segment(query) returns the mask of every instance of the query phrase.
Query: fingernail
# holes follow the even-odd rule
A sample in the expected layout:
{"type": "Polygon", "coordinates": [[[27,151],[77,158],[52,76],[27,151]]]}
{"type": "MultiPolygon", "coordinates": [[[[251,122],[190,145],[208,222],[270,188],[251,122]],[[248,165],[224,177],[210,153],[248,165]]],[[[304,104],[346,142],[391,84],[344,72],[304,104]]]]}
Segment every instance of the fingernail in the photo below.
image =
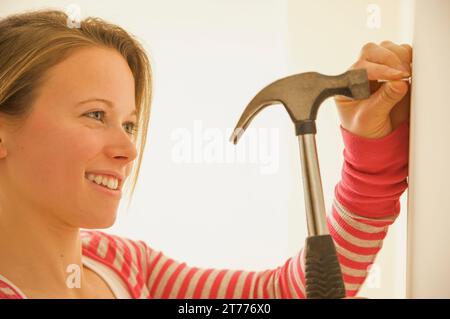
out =
{"type": "Polygon", "coordinates": [[[389,73],[392,75],[399,75],[403,74],[403,71],[394,69],[389,70],[389,73]]]}
{"type": "Polygon", "coordinates": [[[388,75],[393,76],[405,76],[405,77],[409,76],[409,73],[401,70],[396,69],[392,69],[392,68],[387,71],[388,75]]]}
{"type": "Polygon", "coordinates": [[[408,64],[404,63],[403,62],[402,67],[401,69],[407,72],[410,72],[410,66],[408,64]]]}

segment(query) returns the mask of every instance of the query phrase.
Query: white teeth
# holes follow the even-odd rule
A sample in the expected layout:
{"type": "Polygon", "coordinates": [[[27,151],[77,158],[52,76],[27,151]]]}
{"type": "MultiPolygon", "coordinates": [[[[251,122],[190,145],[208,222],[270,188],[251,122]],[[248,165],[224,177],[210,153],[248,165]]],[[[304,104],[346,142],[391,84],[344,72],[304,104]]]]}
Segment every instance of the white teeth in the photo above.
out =
{"type": "Polygon", "coordinates": [[[104,176],[91,174],[88,174],[87,177],[89,180],[114,190],[117,189],[118,185],[118,179],[116,178],[112,178],[104,176]]]}
{"type": "Polygon", "coordinates": [[[110,178],[108,181],[108,182],[107,186],[111,189],[115,189],[115,179],[110,178]]]}

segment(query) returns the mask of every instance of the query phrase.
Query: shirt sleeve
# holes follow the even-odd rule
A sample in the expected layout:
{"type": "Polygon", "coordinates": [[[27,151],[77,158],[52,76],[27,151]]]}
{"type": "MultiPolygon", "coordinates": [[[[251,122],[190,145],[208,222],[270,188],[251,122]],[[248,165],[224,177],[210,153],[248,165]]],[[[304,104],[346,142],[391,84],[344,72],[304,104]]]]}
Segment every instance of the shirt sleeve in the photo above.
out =
{"type": "MultiPolygon", "coordinates": [[[[409,122],[405,122],[387,136],[377,139],[371,139],[360,137],[340,127],[345,146],[341,180],[335,187],[334,197],[331,210],[327,217],[327,224],[334,241],[342,271],[347,297],[356,295],[368,274],[368,270],[381,248],[389,226],[394,222],[400,210],[399,198],[407,186],[409,132],[409,122]]],[[[145,246],[146,264],[145,282],[152,298],[193,298],[197,299],[218,298],[236,298],[240,299],[253,298],[305,298],[305,290],[303,249],[296,255],[290,258],[280,267],[257,272],[253,271],[191,267],[186,264],[167,257],[161,252],[145,246]]]]}
{"type": "Polygon", "coordinates": [[[344,141],[344,161],[341,180],[336,186],[332,211],[328,219],[328,227],[334,240],[346,288],[347,296],[355,296],[361,287],[374,260],[381,248],[389,227],[396,219],[400,211],[400,197],[407,188],[409,145],[409,124],[407,120],[385,137],[377,139],[362,138],[353,134],[341,127],[341,131],[344,141]]]}

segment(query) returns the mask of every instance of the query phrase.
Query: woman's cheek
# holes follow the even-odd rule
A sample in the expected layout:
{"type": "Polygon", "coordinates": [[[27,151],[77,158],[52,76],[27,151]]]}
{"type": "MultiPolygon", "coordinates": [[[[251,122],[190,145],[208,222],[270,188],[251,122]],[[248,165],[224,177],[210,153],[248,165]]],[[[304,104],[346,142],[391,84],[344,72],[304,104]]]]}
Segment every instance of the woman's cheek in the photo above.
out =
{"type": "Polygon", "coordinates": [[[104,138],[101,133],[100,130],[86,127],[73,134],[71,134],[68,138],[67,142],[71,145],[69,152],[71,152],[73,156],[79,158],[79,159],[90,160],[96,157],[98,157],[102,150],[104,143],[104,138]]]}

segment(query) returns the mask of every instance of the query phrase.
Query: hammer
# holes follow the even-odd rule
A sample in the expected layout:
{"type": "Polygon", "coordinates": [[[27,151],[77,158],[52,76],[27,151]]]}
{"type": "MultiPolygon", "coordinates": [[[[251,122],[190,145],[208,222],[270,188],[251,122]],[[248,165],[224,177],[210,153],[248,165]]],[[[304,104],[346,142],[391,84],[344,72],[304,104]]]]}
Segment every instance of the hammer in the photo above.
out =
{"type": "Polygon", "coordinates": [[[241,116],[229,140],[236,144],[255,115],[261,110],[267,106],[280,103],[284,105],[295,126],[295,133],[298,137],[302,170],[303,184],[308,232],[304,249],[305,267],[305,285],[306,297],[310,299],[335,298],[345,298],[345,289],[340,266],[333,240],[327,228],[325,207],[315,139],[316,129],[315,122],[319,106],[326,98],[336,95],[342,95],[354,99],[367,99],[370,95],[370,89],[367,71],[363,69],[355,69],[336,76],[329,76],[314,72],[308,72],[285,77],[270,84],[261,90],[250,102],[241,116]]]}

